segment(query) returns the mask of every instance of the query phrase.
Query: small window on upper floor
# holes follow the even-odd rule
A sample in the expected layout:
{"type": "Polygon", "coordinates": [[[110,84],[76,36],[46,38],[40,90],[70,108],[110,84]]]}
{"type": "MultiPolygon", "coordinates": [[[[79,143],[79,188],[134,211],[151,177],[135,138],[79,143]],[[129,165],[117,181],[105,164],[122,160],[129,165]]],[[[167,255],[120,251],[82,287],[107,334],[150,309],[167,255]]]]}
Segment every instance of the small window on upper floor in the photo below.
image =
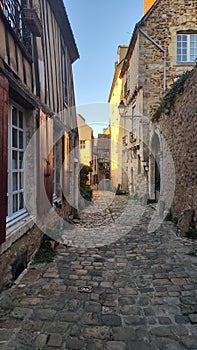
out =
{"type": "Polygon", "coordinates": [[[177,34],[177,62],[193,62],[197,60],[197,33],[195,34],[177,34]]]}
{"type": "Polygon", "coordinates": [[[81,146],[78,148],[82,149],[85,149],[85,140],[80,140],[80,142],[79,146],[81,146]]]}

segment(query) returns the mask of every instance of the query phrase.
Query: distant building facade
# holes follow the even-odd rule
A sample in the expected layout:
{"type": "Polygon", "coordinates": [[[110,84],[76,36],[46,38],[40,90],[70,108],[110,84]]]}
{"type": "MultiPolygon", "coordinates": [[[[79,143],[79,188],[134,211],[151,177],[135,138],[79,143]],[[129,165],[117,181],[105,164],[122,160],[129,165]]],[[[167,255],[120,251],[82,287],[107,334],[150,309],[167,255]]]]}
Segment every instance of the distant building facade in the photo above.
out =
{"type": "MultiPolygon", "coordinates": [[[[126,178],[122,180],[123,189],[127,191],[132,195],[136,195],[140,198],[146,197],[157,202],[162,194],[163,188],[161,172],[162,167],[161,136],[151,122],[151,117],[159,102],[163,97],[177,77],[194,67],[197,54],[197,18],[196,3],[192,0],[188,0],[186,5],[184,0],[174,1],[158,0],[151,3],[152,5],[141,20],[135,26],[120,74],[122,81],[121,99],[126,108],[123,118],[124,122],[123,149],[122,157],[126,174],[126,178]]],[[[148,1],[143,4],[148,5],[148,1]]],[[[121,122],[119,127],[122,128],[121,122]]]]}

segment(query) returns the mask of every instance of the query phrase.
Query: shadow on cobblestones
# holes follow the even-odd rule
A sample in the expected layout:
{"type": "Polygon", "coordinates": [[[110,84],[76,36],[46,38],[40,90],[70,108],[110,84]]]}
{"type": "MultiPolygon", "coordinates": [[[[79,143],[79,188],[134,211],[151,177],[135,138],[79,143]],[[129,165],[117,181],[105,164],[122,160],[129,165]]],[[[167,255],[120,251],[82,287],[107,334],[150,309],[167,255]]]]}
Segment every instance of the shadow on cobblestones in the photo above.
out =
{"type": "MultiPolygon", "coordinates": [[[[95,350],[99,349],[110,350],[170,350],[197,349],[197,258],[187,254],[194,249],[195,242],[177,237],[172,223],[164,222],[156,232],[146,232],[153,208],[143,206],[141,218],[128,230],[129,221],[121,222],[121,234],[119,239],[114,240],[109,244],[94,247],[85,245],[75,247],[59,244],[56,249],[57,254],[53,262],[33,265],[18,280],[15,286],[1,294],[0,301],[0,346],[2,350],[62,349],[95,350]]],[[[84,211],[78,224],[82,230],[84,226],[107,225],[118,220],[128,204],[128,199],[124,196],[117,196],[101,216],[84,211]]],[[[131,206],[135,206],[137,202],[129,201],[131,206]]]]}

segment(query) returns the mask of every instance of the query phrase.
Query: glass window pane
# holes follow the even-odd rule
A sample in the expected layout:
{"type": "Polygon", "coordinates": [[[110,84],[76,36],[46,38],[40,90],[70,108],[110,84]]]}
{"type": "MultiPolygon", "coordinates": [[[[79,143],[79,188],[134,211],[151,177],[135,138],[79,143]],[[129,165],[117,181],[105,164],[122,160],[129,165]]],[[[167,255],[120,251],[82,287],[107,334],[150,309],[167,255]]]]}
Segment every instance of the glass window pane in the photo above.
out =
{"type": "Polygon", "coordinates": [[[20,110],[19,112],[19,126],[22,130],[23,128],[23,114],[20,110]]]}
{"type": "Polygon", "coordinates": [[[177,35],[177,41],[179,41],[180,43],[181,39],[181,35],[177,35]]]}
{"type": "Polygon", "coordinates": [[[18,147],[17,136],[17,131],[14,127],[12,130],[12,147],[17,148],[18,147]]]}
{"type": "Polygon", "coordinates": [[[19,190],[23,189],[23,174],[21,171],[19,174],[19,190]]]}
{"type": "Polygon", "coordinates": [[[13,195],[13,213],[17,212],[18,210],[18,195],[16,194],[17,195],[13,195]]]}
{"type": "Polygon", "coordinates": [[[12,176],[12,190],[15,191],[18,189],[18,174],[17,173],[13,173],[12,176]]]}
{"type": "Polygon", "coordinates": [[[19,210],[23,209],[24,207],[24,202],[23,193],[19,193],[19,210]]]}
{"type": "Polygon", "coordinates": [[[19,169],[23,169],[23,152],[19,152],[19,169]]]}
{"type": "Polygon", "coordinates": [[[186,62],[187,60],[187,55],[182,55],[182,61],[186,62]]]}
{"type": "Polygon", "coordinates": [[[180,62],[181,60],[181,55],[177,55],[177,61],[180,62]]]}
{"type": "Polygon", "coordinates": [[[18,125],[17,116],[17,109],[14,107],[12,107],[12,124],[16,126],[18,125]]]}
{"type": "Polygon", "coordinates": [[[187,46],[187,42],[183,42],[183,47],[186,48],[187,46]]]}
{"type": "Polygon", "coordinates": [[[190,36],[190,40],[193,42],[197,41],[197,35],[195,34],[191,35],[190,36]]]}
{"type": "Polygon", "coordinates": [[[182,39],[183,41],[187,41],[187,35],[182,35],[182,39]]]}
{"type": "Polygon", "coordinates": [[[18,152],[14,151],[12,153],[12,169],[14,170],[18,168],[18,166],[17,153],[18,152]]]}
{"type": "Polygon", "coordinates": [[[22,149],[23,149],[23,132],[21,131],[19,131],[19,148],[22,149]]]}

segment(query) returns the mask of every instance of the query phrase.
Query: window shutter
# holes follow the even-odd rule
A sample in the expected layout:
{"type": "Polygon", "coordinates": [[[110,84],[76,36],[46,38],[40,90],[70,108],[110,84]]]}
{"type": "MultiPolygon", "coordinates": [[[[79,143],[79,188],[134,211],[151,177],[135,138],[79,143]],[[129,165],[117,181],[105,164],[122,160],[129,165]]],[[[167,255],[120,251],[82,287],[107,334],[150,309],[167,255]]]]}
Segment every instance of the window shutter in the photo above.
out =
{"type": "Polygon", "coordinates": [[[38,198],[38,214],[41,216],[49,212],[53,199],[53,120],[40,111],[39,139],[39,175],[38,198]]]}
{"type": "Polygon", "coordinates": [[[0,244],[4,242],[6,237],[6,225],[7,203],[7,182],[8,150],[8,80],[4,76],[0,75],[0,180],[0,191],[1,195],[0,214],[0,244]]]}

